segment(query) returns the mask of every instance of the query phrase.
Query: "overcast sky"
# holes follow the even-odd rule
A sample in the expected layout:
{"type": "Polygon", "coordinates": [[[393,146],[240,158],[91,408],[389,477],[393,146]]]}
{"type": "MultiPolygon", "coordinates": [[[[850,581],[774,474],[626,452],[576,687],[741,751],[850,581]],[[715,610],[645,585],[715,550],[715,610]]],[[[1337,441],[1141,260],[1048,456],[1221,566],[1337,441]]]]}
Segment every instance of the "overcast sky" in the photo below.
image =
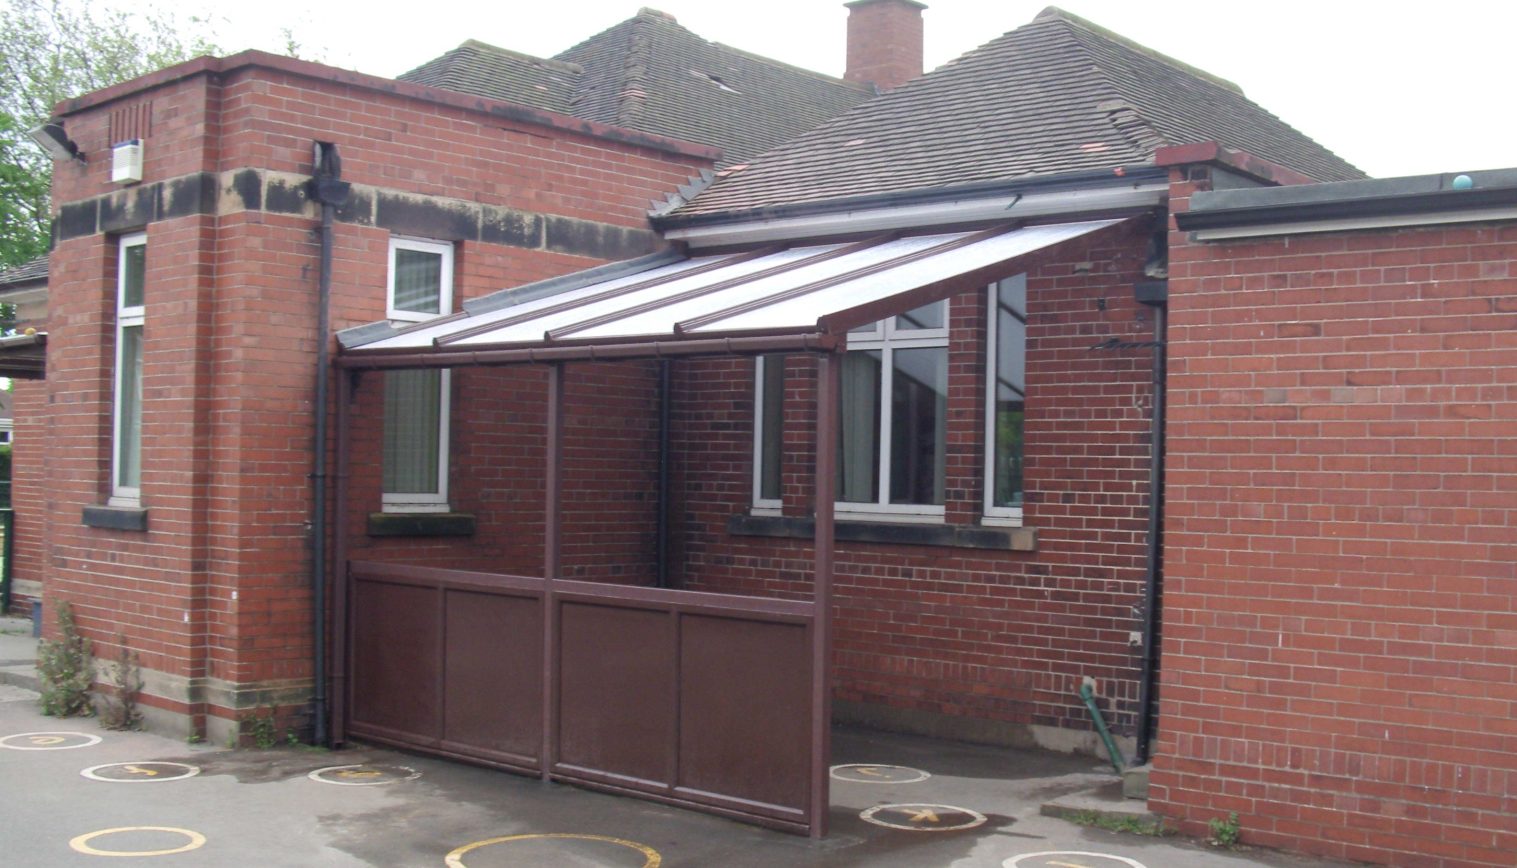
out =
{"type": "MultiPolygon", "coordinates": [[[[1517,166],[1517,116],[1511,97],[1513,41],[1517,36],[1517,3],[1455,0],[1418,4],[1285,0],[1227,4],[1213,0],[1063,0],[1062,7],[1142,44],[1239,84],[1250,98],[1366,171],[1379,177],[1517,166]]],[[[642,0],[497,0],[492,3],[434,0],[311,3],[307,0],[180,0],[171,7],[180,15],[200,14],[217,20],[217,42],[230,52],[249,47],[282,50],[281,27],[291,30],[304,52],[337,66],[393,77],[471,38],[534,55],[550,56],[630,16],[645,3],[675,16],[681,24],[707,39],[826,73],[842,74],[846,10],[840,0],[642,0]]],[[[927,67],[934,67],[1032,19],[1047,3],[1040,0],[929,0],[925,19],[927,67]]]]}

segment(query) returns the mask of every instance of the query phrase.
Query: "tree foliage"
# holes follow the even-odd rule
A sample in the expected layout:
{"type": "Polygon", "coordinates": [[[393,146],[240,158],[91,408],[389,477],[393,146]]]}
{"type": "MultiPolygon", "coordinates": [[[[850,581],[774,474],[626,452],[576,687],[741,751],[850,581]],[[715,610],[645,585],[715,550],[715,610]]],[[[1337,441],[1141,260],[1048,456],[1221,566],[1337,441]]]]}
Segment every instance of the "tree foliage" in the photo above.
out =
{"type": "Polygon", "coordinates": [[[52,158],[27,138],[26,132],[50,120],[55,104],[202,54],[216,52],[206,22],[193,18],[183,23],[162,12],[109,10],[88,2],[71,3],[60,0],[0,0],[0,268],[21,264],[47,252],[52,158]]]}

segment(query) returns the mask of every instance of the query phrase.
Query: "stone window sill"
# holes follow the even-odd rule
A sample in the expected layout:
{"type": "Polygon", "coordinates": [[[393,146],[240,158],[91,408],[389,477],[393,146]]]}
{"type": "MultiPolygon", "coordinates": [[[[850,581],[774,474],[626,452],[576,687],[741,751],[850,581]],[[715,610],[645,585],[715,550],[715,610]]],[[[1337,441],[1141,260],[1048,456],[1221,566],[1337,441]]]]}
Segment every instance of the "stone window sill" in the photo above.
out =
{"type": "MultiPolygon", "coordinates": [[[[1037,530],[1030,527],[1003,527],[873,522],[840,519],[835,522],[835,539],[840,542],[852,542],[1032,552],[1037,550],[1037,530]]],[[[803,539],[814,539],[814,521],[808,517],[770,516],[741,513],[729,519],[727,530],[730,535],[803,539]]]]}
{"type": "Polygon", "coordinates": [[[368,514],[367,535],[373,537],[419,537],[474,536],[476,526],[474,514],[450,512],[442,513],[400,513],[381,512],[368,514]]]}
{"type": "Polygon", "coordinates": [[[148,530],[148,509],[141,507],[125,507],[102,505],[83,507],[82,522],[85,526],[106,529],[143,532],[148,530]]]}

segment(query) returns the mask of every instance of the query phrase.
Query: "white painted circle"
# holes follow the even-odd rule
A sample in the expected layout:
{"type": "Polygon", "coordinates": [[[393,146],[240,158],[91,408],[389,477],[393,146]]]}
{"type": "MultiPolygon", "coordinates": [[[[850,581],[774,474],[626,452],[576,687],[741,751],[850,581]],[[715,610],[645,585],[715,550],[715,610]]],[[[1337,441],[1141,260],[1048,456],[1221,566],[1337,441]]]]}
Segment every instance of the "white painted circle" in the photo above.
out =
{"type": "Polygon", "coordinates": [[[903,784],[920,782],[928,779],[932,776],[925,771],[909,767],[885,764],[842,764],[830,767],[830,776],[834,779],[847,782],[878,784],[903,784]],[[904,773],[899,778],[891,775],[904,773]]]}
{"type": "Polygon", "coordinates": [[[321,768],[308,773],[308,778],[321,783],[342,786],[378,786],[413,780],[421,776],[420,772],[410,767],[394,765],[378,765],[357,764],[321,768]]]}
{"type": "MultiPolygon", "coordinates": [[[[1009,858],[1002,863],[1003,868],[1046,868],[1056,863],[1046,862],[1040,865],[1024,865],[1023,860],[1037,858],[1051,859],[1052,858],[1079,857],[1109,860],[1116,865],[1125,866],[1125,868],[1146,868],[1141,863],[1126,857],[1108,854],[1079,851],[1047,851],[1043,852],[1024,854],[1009,858]]],[[[1084,868],[1116,868],[1112,865],[1091,865],[1084,868]]]]}
{"type": "Polygon", "coordinates": [[[984,815],[970,809],[947,805],[924,803],[899,803],[878,805],[861,812],[860,817],[867,822],[888,828],[918,832],[942,832],[962,830],[976,827],[985,823],[987,819],[984,815]],[[896,812],[910,816],[905,823],[891,821],[878,815],[888,812],[896,812]],[[940,814],[962,814],[967,820],[950,824],[943,823],[940,814]]]}
{"type": "Polygon", "coordinates": [[[0,738],[0,748],[19,750],[63,750],[81,748],[98,744],[103,740],[100,736],[86,733],[57,731],[44,731],[14,734],[0,738]],[[70,738],[84,739],[80,743],[65,744],[70,738]],[[29,740],[31,744],[12,744],[12,740],[29,740]]]}
{"type": "Polygon", "coordinates": [[[206,843],[206,836],[191,830],[172,827],[144,826],[131,826],[106,829],[80,835],[70,840],[69,846],[76,851],[87,855],[119,857],[138,857],[172,855],[197,849],[206,843]],[[181,847],[169,849],[134,851],[100,850],[90,845],[90,841],[103,836],[128,832],[158,832],[181,835],[187,839],[187,843],[181,847]]]}
{"type": "Polygon", "coordinates": [[[644,856],[645,860],[642,868],[659,868],[661,864],[661,855],[654,849],[638,842],[606,836],[583,834],[557,833],[544,833],[542,834],[525,834],[492,838],[474,842],[456,848],[445,856],[445,865],[449,868],[467,868],[461,858],[471,851],[489,846],[518,841],[559,839],[603,842],[632,850],[644,856]]]}
{"type": "Polygon", "coordinates": [[[162,761],[140,761],[138,762],[121,762],[98,765],[82,770],[79,774],[88,779],[111,783],[139,783],[168,782],[186,779],[200,774],[200,767],[178,762],[162,761]],[[119,767],[128,777],[112,777],[103,771],[119,767]],[[177,774],[169,776],[164,773],[170,768],[179,770],[177,774]],[[151,767],[166,767],[163,771],[151,767]]]}

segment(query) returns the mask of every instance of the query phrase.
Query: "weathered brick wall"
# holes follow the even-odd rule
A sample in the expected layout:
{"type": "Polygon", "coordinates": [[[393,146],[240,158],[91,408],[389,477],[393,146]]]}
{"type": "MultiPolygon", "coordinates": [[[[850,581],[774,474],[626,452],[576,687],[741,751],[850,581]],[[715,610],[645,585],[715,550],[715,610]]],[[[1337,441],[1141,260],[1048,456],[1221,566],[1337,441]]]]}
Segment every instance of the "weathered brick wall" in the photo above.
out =
{"type": "MultiPolygon", "coordinates": [[[[1130,644],[1143,591],[1151,356],[1149,350],[1091,351],[1109,336],[1138,342],[1152,338],[1152,317],[1132,299],[1146,240],[1136,235],[1102,248],[1077,250],[1029,275],[1028,373],[1025,524],[1038,532],[1037,552],[854,543],[837,544],[836,697],[845,702],[895,710],[882,716],[908,726],[938,726],[972,737],[1026,740],[1030,727],[1090,729],[1088,717],[1075,694],[1083,676],[1096,677],[1109,720],[1121,734],[1132,734],[1137,704],[1138,650],[1130,644]]],[[[753,362],[743,359],[678,362],[676,381],[677,506],[683,525],[676,541],[681,578],[692,588],[777,596],[809,596],[812,547],[803,541],[728,535],[727,520],[749,508],[752,480],[753,362]]],[[[981,290],[953,297],[951,315],[946,514],[950,524],[973,525],[982,511],[985,296],[981,290]]],[[[797,356],[787,366],[785,513],[801,517],[811,511],[815,362],[797,356]]]]}
{"type": "MultiPolygon", "coordinates": [[[[1208,245],[1172,233],[1165,630],[1160,744],[1152,779],[1151,806],[1201,834],[1207,820],[1237,811],[1246,842],[1404,866],[1511,866],[1517,847],[1517,375],[1517,225],[1506,223],[1294,236],[1208,245]]],[[[1194,186],[1176,185],[1177,206],[1194,186]]]]}
{"type": "MultiPolygon", "coordinates": [[[[336,142],[354,195],[335,222],[333,329],[384,318],[388,236],[394,233],[455,242],[455,301],[638,253],[656,243],[643,216],[647,205],[712,161],[706,150],[271,56],[246,55],[224,61],[202,61],[76,102],[66,115],[69,133],[92,157],[87,165],[59,164],[54,188],[60,226],[52,266],[49,361],[41,465],[49,486],[41,536],[46,561],[22,547],[23,572],[44,578],[49,599],[74,601],[85,631],[109,655],[118,636],[142,655],[150,707],[230,719],[259,703],[299,704],[311,689],[309,532],[319,245],[315,206],[305,199],[314,141],[336,142]],[[147,532],[83,527],[80,513],[109,495],[115,255],[119,233],[146,228],[148,237],[142,500],[149,513],[147,532]],[[120,136],[124,117],[136,118],[146,157],[144,182],[123,191],[109,183],[109,144],[120,136]]],[[[455,469],[458,491],[510,527],[525,505],[455,469]]],[[[521,446],[505,436],[474,434],[491,428],[489,419],[454,429],[460,454],[521,446]]],[[[535,381],[533,376],[472,372],[456,378],[456,393],[535,381]]],[[[461,557],[484,565],[521,543],[485,538],[466,542],[461,557]]],[[[434,539],[388,542],[392,551],[429,552],[434,539]]],[[[356,522],[379,505],[378,493],[353,506],[356,522]]],[[[354,465],[377,466],[377,439],[354,465]]],[[[377,432],[377,406],[357,420],[377,432]]]]}
{"type": "Polygon", "coordinates": [[[12,380],[12,409],[14,424],[12,443],[12,506],[14,514],[13,528],[12,614],[29,615],[34,601],[39,599],[44,572],[42,561],[44,551],[41,531],[46,507],[47,487],[42,458],[46,437],[41,415],[46,405],[45,387],[40,382],[31,380],[12,380]]]}

